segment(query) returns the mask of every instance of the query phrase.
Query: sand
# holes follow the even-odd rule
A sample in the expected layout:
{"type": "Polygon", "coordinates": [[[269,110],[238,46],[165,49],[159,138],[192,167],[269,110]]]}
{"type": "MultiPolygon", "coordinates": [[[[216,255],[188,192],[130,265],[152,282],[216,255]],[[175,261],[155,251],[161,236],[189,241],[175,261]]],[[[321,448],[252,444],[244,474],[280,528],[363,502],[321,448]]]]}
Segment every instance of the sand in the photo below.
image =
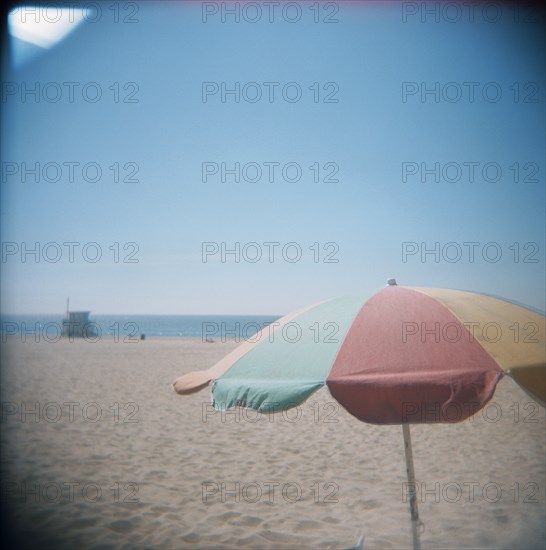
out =
{"type": "MultiPolygon", "coordinates": [[[[192,338],[152,338],[136,343],[98,341],[23,342],[12,336],[2,348],[2,496],[5,523],[17,547],[67,548],[348,548],[364,535],[366,548],[407,548],[412,545],[408,506],[403,497],[405,470],[401,427],[362,424],[339,407],[324,389],[312,396],[298,411],[270,416],[210,413],[208,390],[187,397],[177,396],[169,386],[176,377],[192,370],[207,368],[235,347],[234,342],[208,344],[192,338]],[[40,417],[28,413],[38,403],[40,417]]],[[[488,413],[454,425],[421,425],[412,427],[415,468],[418,484],[423,548],[545,548],[545,410],[528,404],[532,401],[507,377],[500,384],[488,413]]]]}

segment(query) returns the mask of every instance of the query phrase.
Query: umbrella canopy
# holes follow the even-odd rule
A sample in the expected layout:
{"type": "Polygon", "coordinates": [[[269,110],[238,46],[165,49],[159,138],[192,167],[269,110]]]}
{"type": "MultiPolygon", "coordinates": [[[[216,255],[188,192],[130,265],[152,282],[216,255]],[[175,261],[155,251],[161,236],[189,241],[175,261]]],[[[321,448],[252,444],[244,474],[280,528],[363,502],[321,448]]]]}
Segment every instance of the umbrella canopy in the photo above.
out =
{"type": "Polygon", "coordinates": [[[526,392],[543,405],[546,400],[546,317],[539,312],[497,297],[458,290],[400,287],[390,278],[387,287],[375,294],[344,297],[309,306],[280,319],[248,340],[208,370],[186,374],[175,381],[174,388],[180,394],[192,393],[206,387],[212,380],[212,398],[215,409],[223,410],[238,406],[247,407],[263,412],[276,412],[297,406],[326,384],[331,394],[347,411],[360,420],[380,424],[402,424],[414,549],[420,549],[420,528],[409,423],[458,422],[476,413],[490,400],[500,379],[507,374],[520,384],[526,392]]]}
{"type": "Polygon", "coordinates": [[[545,316],[536,311],[497,297],[458,290],[404,287],[398,286],[392,281],[379,293],[338,298],[307,307],[283,317],[248,340],[210,369],[184,375],[174,383],[175,390],[181,394],[197,391],[212,382],[213,406],[221,410],[241,405],[263,412],[281,411],[297,406],[325,384],[334,398],[353,415],[363,421],[380,424],[446,422],[461,421],[481,409],[491,398],[500,379],[507,373],[542,405],[546,400],[546,367],[545,316]]]}

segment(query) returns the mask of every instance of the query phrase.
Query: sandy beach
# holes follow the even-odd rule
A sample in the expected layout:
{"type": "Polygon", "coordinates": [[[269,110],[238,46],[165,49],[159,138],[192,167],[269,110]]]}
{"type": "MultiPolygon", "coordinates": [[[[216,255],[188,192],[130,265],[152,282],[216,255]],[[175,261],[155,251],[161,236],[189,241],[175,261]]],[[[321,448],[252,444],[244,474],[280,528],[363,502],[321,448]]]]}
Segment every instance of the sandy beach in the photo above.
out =
{"type": "MultiPolygon", "coordinates": [[[[375,426],[359,422],[343,410],[323,388],[299,409],[266,417],[250,412],[212,413],[207,390],[184,398],[173,393],[170,383],[185,372],[209,367],[238,345],[232,341],[207,344],[196,338],[152,338],[136,343],[98,341],[21,342],[20,337],[11,337],[2,347],[2,496],[5,520],[18,547],[68,548],[348,548],[364,535],[366,548],[409,548],[411,543],[402,436],[400,426],[375,426]]],[[[424,524],[422,548],[545,548],[545,410],[535,405],[512,380],[505,378],[485,411],[459,424],[413,426],[412,431],[420,517],[424,524]]]]}

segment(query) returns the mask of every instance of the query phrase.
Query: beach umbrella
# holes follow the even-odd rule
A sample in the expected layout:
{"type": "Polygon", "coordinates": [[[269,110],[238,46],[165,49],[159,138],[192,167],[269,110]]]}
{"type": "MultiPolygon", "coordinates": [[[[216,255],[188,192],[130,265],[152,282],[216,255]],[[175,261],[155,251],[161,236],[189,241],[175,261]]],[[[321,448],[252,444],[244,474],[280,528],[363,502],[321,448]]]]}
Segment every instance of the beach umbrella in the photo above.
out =
{"type": "Polygon", "coordinates": [[[546,400],[546,326],[544,313],[498,297],[459,290],[397,286],[395,279],[388,279],[386,288],[370,295],[359,295],[337,298],[306,307],[279,319],[250,338],[209,369],[185,374],[173,383],[178,394],[190,394],[212,384],[212,403],[215,409],[224,410],[239,406],[267,413],[282,411],[298,406],[325,384],[333,397],[352,415],[362,421],[377,424],[402,424],[403,431],[414,549],[420,547],[419,521],[409,425],[413,423],[459,422],[478,412],[491,398],[499,381],[506,375],[512,378],[534,399],[543,405],[546,400]]]}

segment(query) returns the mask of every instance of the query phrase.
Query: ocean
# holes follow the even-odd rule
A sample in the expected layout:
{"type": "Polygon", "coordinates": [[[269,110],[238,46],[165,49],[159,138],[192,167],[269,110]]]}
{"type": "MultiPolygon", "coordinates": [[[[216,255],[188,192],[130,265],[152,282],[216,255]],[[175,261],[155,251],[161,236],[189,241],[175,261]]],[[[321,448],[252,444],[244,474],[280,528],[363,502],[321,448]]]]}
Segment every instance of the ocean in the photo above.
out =
{"type": "MultiPolygon", "coordinates": [[[[277,320],[281,316],[228,315],[95,315],[91,314],[89,318],[89,340],[99,337],[132,338],[138,339],[141,335],[159,337],[188,336],[216,340],[235,339],[240,340],[249,339],[261,329],[277,320]]],[[[0,331],[3,341],[8,334],[17,334],[29,340],[55,340],[60,337],[64,315],[0,315],[0,331]]]]}

